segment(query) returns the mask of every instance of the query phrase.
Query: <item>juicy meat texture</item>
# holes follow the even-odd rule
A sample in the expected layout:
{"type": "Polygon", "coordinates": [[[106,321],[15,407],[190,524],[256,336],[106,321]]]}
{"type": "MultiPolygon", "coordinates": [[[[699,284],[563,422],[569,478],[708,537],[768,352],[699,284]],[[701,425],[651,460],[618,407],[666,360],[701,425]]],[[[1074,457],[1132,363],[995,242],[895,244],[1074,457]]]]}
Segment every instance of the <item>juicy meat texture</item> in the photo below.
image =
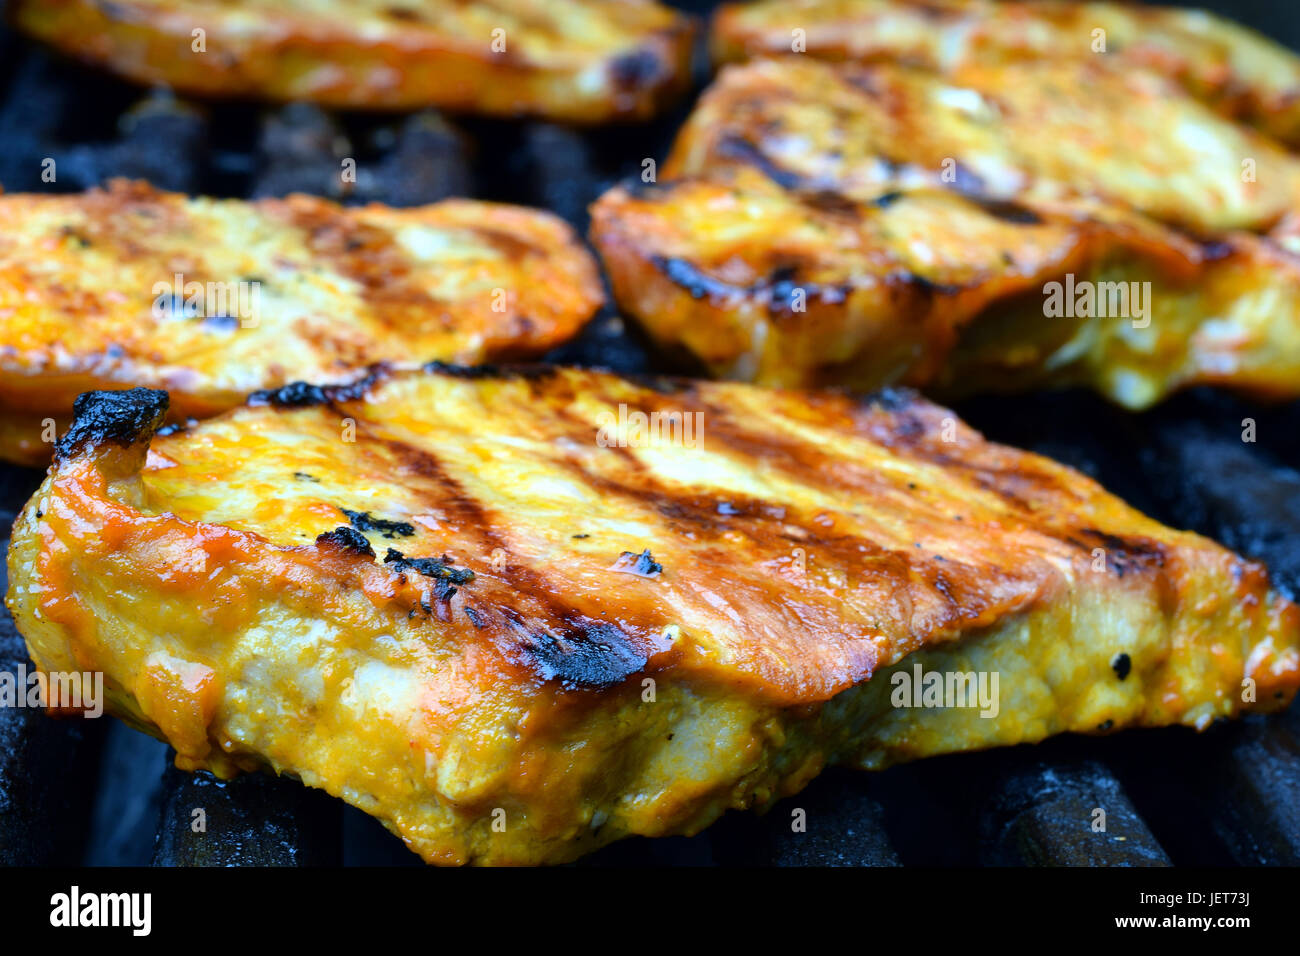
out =
{"type": "Polygon", "coordinates": [[[52,418],[61,432],[80,391],[138,385],[168,389],[176,418],[209,415],[239,403],[249,392],[297,380],[346,381],[374,361],[479,361],[537,356],[574,335],[604,299],[596,264],[567,225],[549,213],[460,199],[402,211],[377,205],[349,209],[307,196],[249,202],[190,198],[118,181],[105,190],[76,195],[0,195],[0,457],[36,465],[49,461],[52,418]]]}
{"type": "Polygon", "coordinates": [[[704,95],[681,133],[662,172],[665,177],[708,174],[720,163],[759,155],[791,186],[832,189],[867,199],[889,189],[925,184],[993,198],[1023,201],[1079,196],[1103,198],[1206,237],[1229,228],[1265,232],[1300,206],[1300,161],[1264,136],[1219,117],[1162,76],[1097,60],[1080,63],[1035,61],[961,67],[943,75],[899,65],[828,64],[801,56],[727,67],[704,95]]]}
{"type": "Polygon", "coordinates": [[[711,177],[612,189],[592,207],[592,234],[621,310],[637,319],[664,349],[685,354],[714,376],[781,386],[846,386],[869,389],[900,382],[950,395],[1086,384],[1126,407],[1145,408],[1176,389],[1196,385],[1228,386],[1267,398],[1300,396],[1300,257],[1263,237],[1238,232],[1204,245],[1136,214],[1100,203],[987,201],[927,187],[900,189],[861,202],[837,192],[785,190],[744,162],[730,169],[720,157],[711,177]]]}
{"type": "Polygon", "coordinates": [[[68,54],[144,84],[164,84],[191,95],[313,102],[337,108],[405,110],[430,107],[497,116],[529,115],[579,123],[648,118],[688,88],[694,20],[670,8],[647,0],[233,0],[18,0],[10,5],[14,25],[68,54]]]}
{"type": "Polygon", "coordinates": [[[286,388],[172,435],[157,435],[166,396],[144,389],[84,395],[50,472],[13,529],[8,604],[37,664],[46,670],[103,669],[112,710],[174,744],[179,766],[229,774],[267,764],[374,813],[429,862],[525,863],[565,861],[626,834],[695,833],[728,808],[759,806],[797,790],[829,763],[872,768],[931,754],[1038,740],[1052,733],[1177,724],[1204,727],[1217,717],[1286,706],[1300,682],[1300,612],[1271,588],[1264,569],[1199,536],[1161,527],[1067,467],[986,441],[944,409],[897,390],[866,397],[764,390],[730,383],[625,380],[602,372],[555,369],[483,370],[440,366],[400,373],[378,369],[360,386],[286,388]],[[998,675],[997,708],[894,706],[896,672],[998,675]]]}
{"type": "Polygon", "coordinates": [[[1300,395],[1300,263],[1295,208],[1300,163],[1263,138],[1220,119],[1156,75],[1095,64],[1016,63],[966,66],[946,77],[896,65],[834,64],[795,56],[728,67],[699,101],[662,169],[666,183],[614,189],[593,206],[592,237],[605,262],[616,298],[666,349],[684,352],[716,376],[787,386],[845,385],[864,390],[900,382],[949,394],[1086,384],[1129,408],[1145,408],[1178,388],[1201,384],[1230,386],[1268,398],[1300,395]],[[1257,175],[1243,177],[1243,156],[1257,175]]]}
{"type": "Polygon", "coordinates": [[[1282,46],[1245,27],[1203,11],[1112,3],[1073,3],[1050,0],[928,0],[923,4],[902,0],[761,0],[723,5],[715,16],[710,40],[714,55],[720,63],[760,56],[790,54],[799,39],[804,54],[822,59],[867,62],[903,62],[938,71],[955,70],[968,65],[998,65],[1029,60],[1090,62],[1102,58],[1123,68],[1157,70],[1223,115],[1249,122],[1292,146],[1300,145],[1300,58],[1282,46]]]}

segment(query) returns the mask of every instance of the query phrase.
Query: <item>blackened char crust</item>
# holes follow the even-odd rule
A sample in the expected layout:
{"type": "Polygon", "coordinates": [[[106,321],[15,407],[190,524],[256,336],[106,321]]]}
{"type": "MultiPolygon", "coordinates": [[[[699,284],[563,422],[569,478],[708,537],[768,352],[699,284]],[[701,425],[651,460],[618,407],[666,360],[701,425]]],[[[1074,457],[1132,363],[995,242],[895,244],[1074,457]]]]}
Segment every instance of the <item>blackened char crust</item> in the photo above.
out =
{"type": "Polygon", "coordinates": [[[787,169],[775,161],[759,146],[742,136],[732,134],[723,137],[717,147],[720,154],[726,158],[749,165],[758,170],[769,179],[783,188],[796,191],[803,190],[818,191],[818,186],[799,174],[787,169]]]}
{"type": "Polygon", "coordinates": [[[384,538],[409,537],[415,534],[415,527],[410,523],[374,517],[371,513],[354,511],[344,508],[339,509],[348,519],[351,526],[359,532],[379,532],[384,538]]]}
{"type": "MultiPolygon", "coordinates": [[[[749,285],[733,284],[711,275],[689,259],[656,255],[650,257],[651,264],[669,281],[697,300],[705,299],[713,304],[746,298],[759,298],[773,317],[793,314],[793,297],[796,291],[802,292],[806,300],[840,303],[852,292],[852,283],[828,284],[801,281],[794,266],[778,266],[767,276],[749,285]]],[[[946,287],[938,287],[919,276],[908,273],[898,276],[903,283],[922,289],[926,293],[951,291],[946,287]]]]}
{"type": "Polygon", "coordinates": [[[318,385],[302,381],[293,382],[278,388],[255,391],[247,397],[248,406],[270,406],[278,408],[308,408],[339,402],[355,401],[362,399],[371,387],[388,377],[390,370],[389,366],[381,363],[370,366],[365,375],[355,381],[344,384],[330,385],[318,385]]]}
{"type": "Polygon", "coordinates": [[[88,449],[110,442],[126,447],[150,439],[162,424],[169,406],[169,394],[165,391],[138,387],[126,390],[84,392],[74,402],[74,420],[69,429],[55,445],[55,462],[68,459],[88,449]]]}
{"type": "Polygon", "coordinates": [[[329,398],[326,388],[300,381],[291,383],[276,389],[259,390],[249,395],[248,404],[252,406],[270,405],[279,408],[302,408],[328,404],[329,398]]]}
{"type": "Polygon", "coordinates": [[[376,555],[367,538],[352,528],[345,526],[340,526],[334,530],[320,534],[316,539],[316,545],[332,545],[374,559],[376,555]]]}
{"type": "Polygon", "coordinates": [[[541,381],[551,376],[555,372],[552,367],[545,365],[506,365],[486,364],[470,366],[434,361],[426,364],[423,369],[427,372],[468,380],[507,379],[512,378],[533,381],[541,381]]]}
{"type": "Polygon", "coordinates": [[[648,658],[621,629],[609,623],[577,617],[566,622],[570,626],[562,635],[533,631],[521,634],[517,645],[531,668],[544,680],[557,680],[567,687],[593,689],[613,687],[646,668],[648,658]]]}

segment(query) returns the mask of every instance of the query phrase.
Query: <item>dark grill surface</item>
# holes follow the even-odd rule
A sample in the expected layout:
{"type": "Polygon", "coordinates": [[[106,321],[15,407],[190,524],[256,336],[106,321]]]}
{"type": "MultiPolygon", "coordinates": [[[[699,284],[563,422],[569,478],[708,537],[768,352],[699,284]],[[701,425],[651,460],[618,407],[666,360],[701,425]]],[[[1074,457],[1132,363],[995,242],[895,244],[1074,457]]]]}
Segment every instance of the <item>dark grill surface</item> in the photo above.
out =
{"type": "MultiPolygon", "coordinates": [[[[802,792],[763,816],[732,813],[697,837],[624,841],[586,859],[585,866],[653,863],[814,865],[1083,864],[1154,866],[1173,864],[1300,864],[1300,710],[1220,725],[1200,735],[1182,728],[1124,733],[1107,738],[1058,738],[1037,746],[938,758],[872,775],[830,770],[802,792]],[[1106,811],[1106,833],[1091,830],[1096,808],[1106,811]]],[[[643,158],[660,160],[687,107],[649,126],[579,133],[548,124],[449,119],[430,113],[396,118],[330,114],[309,106],[191,105],[61,61],[0,28],[0,181],[8,191],[81,190],[114,175],[144,178],[164,188],[226,196],[271,196],[301,190],[346,200],[412,205],[458,194],[549,207],[586,232],[586,204],[616,180],[639,174],[643,158]],[[358,181],[344,194],[339,163],[356,159],[358,181]],[[40,179],[46,157],[57,161],[56,183],[40,179]]],[[[289,780],[255,774],[227,783],[170,769],[170,749],[113,721],[55,721],[34,710],[0,708],[0,863],[217,865],[418,864],[417,858],[365,814],[289,780]],[[194,808],[206,811],[207,833],[190,831],[194,808]]],[[[1165,523],[1206,533],[1269,566],[1281,588],[1300,593],[1300,405],[1263,407],[1203,390],[1180,396],[1149,414],[1128,415],[1081,391],[972,401],[957,410],[992,438],[1045,453],[1084,471],[1165,523]],[[1257,442],[1241,440],[1246,417],[1257,421],[1257,442]]],[[[550,358],[633,371],[675,370],[610,312],[550,358]]],[[[1300,7],[1260,2],[1211,4],[1300,48],[1300,7]]],[[[40,481],[41,472],[0,465],[0,549],[15,514],[40,481]]],[[[7,613],[0,610],[0,671],[15,671],[27,655],[7,613]]]]}

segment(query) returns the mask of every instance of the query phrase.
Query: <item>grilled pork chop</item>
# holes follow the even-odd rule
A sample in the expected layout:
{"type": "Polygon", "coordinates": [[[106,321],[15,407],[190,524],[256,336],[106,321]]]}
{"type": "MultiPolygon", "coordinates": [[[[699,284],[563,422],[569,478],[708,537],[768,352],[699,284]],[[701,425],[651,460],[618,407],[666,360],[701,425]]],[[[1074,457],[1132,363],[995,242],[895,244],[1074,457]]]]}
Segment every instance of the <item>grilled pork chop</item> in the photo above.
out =
{"type": "Polygon", "coordinates": [[[167,85],[188,94],[292,101],[305,100],[340,108],[400,110],[431,106],[499,116],[532,115],[580,123],[648,117],[687,88],[694,26],[691,18],[648,0],[178,0],[15,0],[10,6],[16,26],[76,58],[104,66],[135,82],[167,85]]]}
{"type": "Polygon", "coordinates": [[[604,299],[596,266],[567,225],[545,212],[473,201],[450,200],[417,209],[349,208],[306,196],[252,202],[191,199],[120,181],[108,189],[79,195],[0,195],[0,428],[0,457],[36,465],[48,461],[55,430],[62,431],[77,393],[90,389],[141,385],[169,389],[177,417],[209,415],[240,402],[250,391],[301,379],[343,382],[374,361],[480,360],[538,355],[573,335],[604,299]]]}
{"type": "Polygon", "coordinates": [[[8,604],[37,664],[46,670],[103,669],[112,709],[175,746],[179,766],[228,773],[266,765],[337,795],[381,819],[429,862],[526,863],[564,861],[623,836],[697,832],[729,807],[760,806],[799,789],[829,763],[871,768],[933,754],[1132,726],[1207,725],[1217,717],[1285,706],[1300,683],[1300,611],[1271,588],[1265,570],[1194,534],[1170,530],[1134,511],[1080,474],[1040,457],[987,442],[944,409],[896,390],[865,397],[763,390],[737,384],[625,379],[588,370],[430,368],[401,374],[379,370],[354,387],[293,386],[253,396],[247,405],[164,437],[165,393],[143,389],[85,394],[49,474],[13,529],[8,604]]]}
{"type": "Polygon", "coordinates": [[[1086,384],[1129,408],[1145,408],[1176,389],[1199,384],[1229,386],[1267,397],[1300,396],[1300,257],[1261,237],[1239,232],[1205,245],[1135,214],[1097,203],[993,203],[929,187],[894,190],[861,202],[838,193],[785,190],[745,164],[729,170],[720,162],[712,177],[612,189],[592,208],[592,238],[602,257],[618,304],[668,350],[684,351],[718,377],[785,386],[846,385],[864,390],[902,381],[950,395],[1086,384]]]}
{"type": "Polygon", "coordinates": [[[1230,228],[1263,232],[1300,207],[1300,161],[1268,138],[1224,120],[1156,74],[1097,61],[1081,63],[1025,62],[964,67],[942,75],[898,65],[827,64],[802,56],[730,66],[706,92],[679,135],[662,176],[708,175],[720,165],[748,162],[765,166],[786,186],[809,190],[828,189],[868,199],[893,188],[927,184],[987,198],[1024,201],[1082,195],[1107,199],[1205,237],[1230,228]]]}
{"type": "Polygon", "coordinates": [[[1293,146],[1300,145],[1300,60],[1287,49],[1253,31],[1206,12],[1120,3],[1069,3],[1052,0],[926,0],[761,0],[723,5],[715,15],[711,38],[715,58],[721,62],[799,51],[823,59],[869,62],[904,62],[944,72],[972,64],[1000,65],[1034,58],[1058,62],[1107,60],[1128,69],[1155,69],[1180,83],[1187,91],[1229,117],[1246,120],[1293,146]]]}

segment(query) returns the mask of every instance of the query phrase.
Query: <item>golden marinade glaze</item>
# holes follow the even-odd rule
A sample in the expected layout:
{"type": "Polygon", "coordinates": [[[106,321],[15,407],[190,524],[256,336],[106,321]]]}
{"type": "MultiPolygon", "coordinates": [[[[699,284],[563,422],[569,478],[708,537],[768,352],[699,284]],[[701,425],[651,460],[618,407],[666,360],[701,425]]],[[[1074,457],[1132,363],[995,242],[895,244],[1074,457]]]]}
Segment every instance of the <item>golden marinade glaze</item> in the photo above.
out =
{"type": "Polygon", "coordinates": [[[630,380],[590,370],[431,368],[374,372],[353,386],[296,385],[264,393],[220,416],[160,435],[167,396],[147,389],[86,394],[49,474],[13,529],[7,602],[37,664],[45,670],[103,670],[112,711],[172,743],[180,766],[229,774],[266,765],[373,813],[428,861],[442,863],[564,862],[623,836],[695,833],[731,807],[759,807],[799,789],[828,764],[875,768],[928,755],[1039,740],[1051,734],[1179,724],[1203,728],[1218,717],[1286,706],[1300,682],[1300,611],[1271,587],[1265,569],[1197,535],[1168,529],[1130,508],[1083,475],[1041,457],[987,442],[944,409],[903,390],[862,397],[677,380],[630,380]],[[976,706],[898,707],[898,676],[923,672],[971,676],[997,696],[976,706]]]}

